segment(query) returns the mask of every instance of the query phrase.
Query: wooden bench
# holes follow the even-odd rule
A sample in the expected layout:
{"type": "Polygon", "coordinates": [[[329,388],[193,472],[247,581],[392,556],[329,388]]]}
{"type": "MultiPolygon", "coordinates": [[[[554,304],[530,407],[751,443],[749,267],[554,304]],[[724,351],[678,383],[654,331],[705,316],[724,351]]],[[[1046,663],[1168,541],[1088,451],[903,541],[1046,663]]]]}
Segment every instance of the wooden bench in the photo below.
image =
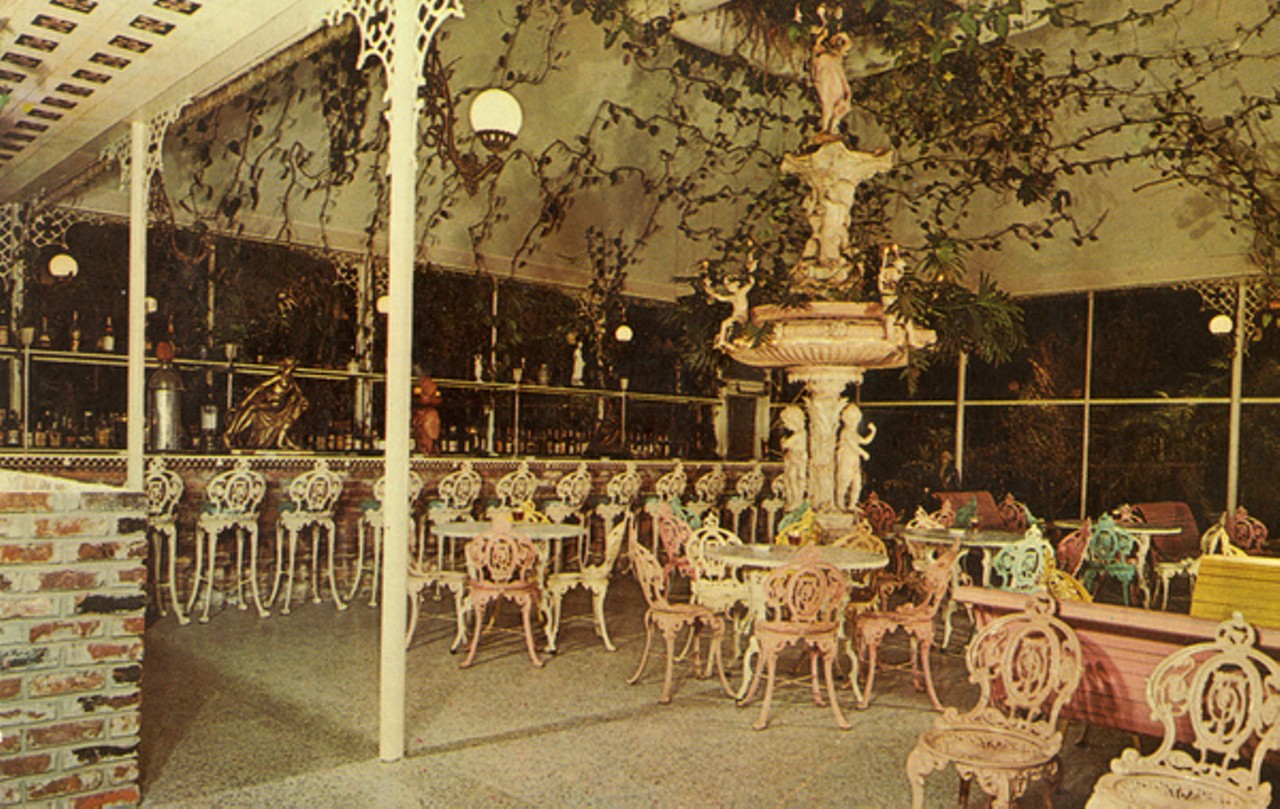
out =
{"type": "Polygon", "coordinates": [[[1217,622],[1229,618],[1233,611],[1240,611],[1248,622],[1257,627],[1280,629],[1280,559],[1248,556],[1224,556],[1214,555],[1201,557],[1190,609],[1191,617],[1217,622]]]}
{"type": "MultiPolygon", "coordinates": [[[[1159,738],[1164,729],[1153,720],[1145,696],[1146,680],[1157,664],[1171,653],[1188,644],[1213,639],[1220,620],[1106,604],[1060,601],[1057,615],[1076,631],[1084,654],[1085,670],[1079,689],[1064,709],[1063,718],[1159,738]]],[[[971,607],[977,624],[1025,607],[1027,595],[963,585],[954,589],[953,599],[971,607]]],[[[1259,647],[1280,660],[1280,630],[1259,628],[1259,647]]],[[[1273,597],[1280,607],[1280,596],[1273,597]]],[[[1245,608],[1246,620],[1251,620],[1245,608]]]]}

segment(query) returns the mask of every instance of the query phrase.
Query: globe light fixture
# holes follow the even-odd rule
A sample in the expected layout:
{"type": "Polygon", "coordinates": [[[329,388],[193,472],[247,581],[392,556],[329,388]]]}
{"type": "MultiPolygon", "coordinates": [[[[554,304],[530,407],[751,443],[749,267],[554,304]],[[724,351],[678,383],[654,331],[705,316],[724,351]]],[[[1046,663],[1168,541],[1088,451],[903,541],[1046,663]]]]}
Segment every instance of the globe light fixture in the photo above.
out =
{"type": "Polygon", "coordinates": [[[522,108],[516,98],[507,91],[497,88],[489,88],[478,94],[471,104],[469,116],[471,126],[484,146],[494,152],[504,151],[515,140],[522,126],[523,120],[522,108]]]}
{"type": "Polygon", "coordinates": [[[1231,317],[1225,314],[1217,314],[1208,322],[1208,329],[1212,334],[1219,335],[1225,335],[1231,333],[1233,329],[1233,321],[1231,317]]]}
{"type": "Polygon", "coordinates": [[[145,309],[147,314],[154,314],[158,309],[158,301],[152,296],[146,296],[145,301],[145,309]]]}
{"type": "Polygon", "coordinates": [[[473,99],[469,112],[469,119],[478,139],[491,153],[483,163],[474,153],[461,153],[455,144],[454,131],[456,117],[447,76],[434,43],[428,52],[424,76],[425,86],[422,94],[423,108],[426,120],[423,130],[423,145],[438,151],[444,164],[452,164],[468,193],[476,194],[481,180],[501,168],[503,160],[499,154],[513,143],[522,126],[523,115],[519,102],[507,91],[495,88],[483,90],[473,99]]]}
{"type": "Polygon", "coordinates": [[[633,329],[628,324],[624,323],[617,327],[614,334],[616,340],[621,343],[628,343],[633,339],[634,335],[633,329]]]}
{"type": "Polygon", "coordinates": [[[58,279],[66,279],[75,277],[78,273],[78,262],[74,257],[66,253],[58,253],[51,258],[48,264],[48,270],[51,276],[58,279]]]}
{"type": "Polygon", "coordinates": [[[387,314],[389,311],[390,300],[389,302],[389,295],[382,295],[377,298],[375,305],[376,311],[380,314],[387,314]]]}

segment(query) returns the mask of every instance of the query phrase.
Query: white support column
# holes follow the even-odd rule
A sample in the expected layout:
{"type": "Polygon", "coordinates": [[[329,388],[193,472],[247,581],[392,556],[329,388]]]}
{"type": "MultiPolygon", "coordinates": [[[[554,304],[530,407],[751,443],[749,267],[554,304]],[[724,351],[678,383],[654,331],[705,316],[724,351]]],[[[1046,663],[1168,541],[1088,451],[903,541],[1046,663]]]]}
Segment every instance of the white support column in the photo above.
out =
{"type": "Polygon", "coordinates": [[[957,383],[955,425],[954,459],[957,481],[957,485],[963,488],[964,476],[965,420],[966,413],[968,352],[961,352],[958,359],[957,372],[957,383]]]}
{"type": "Polygon", "coordinates": [[[1095,309],[1095,296],[1091,290],[1087,296],[1086,338],[1083,395],[1080,491],[1078,518],[1084,519],[1087,514],[1087,495],[1089,479],[1092,382],[1095,309]]]}
{"type": "Polygon", "coordinates": [[[1248,322],[1247,299],[1249,291],[1242,279],[1237,286],[1237,299],[1230,390],[1228,456],[1226,506],[1228,514],[1234,513],[1239,501],[1240,450],[1243,359],[1246,334],[1250,327],[1248,322]]]}
{"type": "Polygon", "coordinates": [[[126,486],[132,490],[142,490],[144,478],[145,400],[145,348],[147,233],[148,152],[149,138],[147,121],[132,121],[129,143],[129,197],[130,201],[127,369],[127,463],[126,486]]]}
{"type": "Polygon", "coordinates": [[[439,0],[421,9],[418,0],[339,0],[332,22],[349,13],[355,16],[362,37],[361,65],[369,54],[379,57],[387,76],[390,188],[388,322],[384,472],[385,476],[385,525],[380,646],[379,713],[379,757],[388,762],[403,758],[405,747],[405,688],[407,605],[406,593],[410,535],[409,492],[411,362],[413,320],[412,291],[415,249],[418,105],[417,93],[427,50],[439,26],[451,16],[463,16],[460,0],[439,0]]]}

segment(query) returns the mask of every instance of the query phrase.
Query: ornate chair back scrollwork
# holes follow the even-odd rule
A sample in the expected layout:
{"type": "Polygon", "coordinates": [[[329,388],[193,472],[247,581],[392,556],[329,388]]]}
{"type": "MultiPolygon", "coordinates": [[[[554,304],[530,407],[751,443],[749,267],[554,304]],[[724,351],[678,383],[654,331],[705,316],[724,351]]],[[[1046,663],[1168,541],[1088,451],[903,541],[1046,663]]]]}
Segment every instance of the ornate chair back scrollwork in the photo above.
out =
{"type": "Polygon", "coordinates": [[[1047,566],[1046,562],[1054,553],[1053,549],[1043,537],[1038,527],[1033,526],[1026,531],[1023,539],[1002,547],[992,560],[991,570],[1000,577],[1000,589],[1015,592],[1028,593],[1044,588],[1044,580],[1047,566]]]}
{"type": "MultiPolygon", "coordinates": [[[[724,671],[721,654],[721,645],[724,632],[724,622],[718,615],[705,607],[696,604],[672,602],[668,597],[667,576],[656,555],[640,543],[632,532],[629,539],[628,554],[632,561],[633,571],[647,604],[644,622],[646,637],[640,661],[634,674],[627,680],[628,684],[636,684],[644,673],[649,659],[655,630],[662,634],[666,651],[663,689],[659,699],[660,705],[671,701],[673,665],[676,657],[676,638],[685,629],[708,636],[709,648],[706,676],[710,675],[712,668],[717,672],[723,691],[729,695],[733,694],[724,671]]],[[[695,672],[700,670],[701,642],[694,644],[694,660],[695,672]]]]}
{"type": "Polygon", "coordinates": [[[731,619],[733,626],[735,660],[739,653],[739,644],[751,598],[751,587],[737,575],[735,570],[714,556],[714,550],[743,544],[741,538],[731,531],[721,527],[715,514],[710,514],[701,526],[692,532],[685,544],[685,553],[693,572],[691,580],[691,601],[731,619]]]}
{"type": "MultiPolygon", "coordinates": [[[[177,529],[176,520],[177,508],[186,488],[181,476],[167,468],[164,458],[156,457],[149,461],[144,479],[144,485],[148,506],[148,534],[151,540],[150,570],[151,598],[161,615],[165,614],[163,591],[168,589],[173,612],[182,626],[190,622],[182,607],[177,592],[177,529]]],[[[195,568],[200,569],[202,560],[201,543],[196,541],[195,568]]]]}
{"type": "Polygon", "coordinates": [[[536,495],[541,483],[538,477],[532,473],[527,460],[522,460],[516,470],[502,476],[495,485],[495,491],[498,501],[496,505],[488,510],[490,520],[499,512],[510,513],[528,503],[536,502],[536,495]]]}
{"type": "Polygon", "coordinates": [[[436,557],[434,569],[439,572],[459,572],[452,582],[461,588],[463,578],[460,572],[461,566],[457,563],[455,546],[440,539],[431,532],[430,526],[443,523],[474,520],[475,504],[481,493],[483,481],[470,460],[462,460],[456,469],[442,477],[437,485],[437,497],[427,504],[428,529],[418,547],[417,566],[424,570],[431,567],[424,562],[424,557],[433,550],[436,557]]]}
{"type": "Polygon", "coordinates": [[[574,470],[562,476],[555,486],[557,499],[546,504],[544,510],[551,521],[556,523],[577,522],[585,525],[584,510],[592,489],[592,478],[586,462],[581,462],[574,470]]]}
{"type": "MultiPolygon", "coordinates": [[[[358,539],[355,566],[347,601],[353,600],[360,586],[363,575],[366,544],[371,545],[373,556],[369,607],[377,606],[380,583],[379,577],[385,531],[384,505],[386,482],[385,476],[379,476],[372,488],[372,499],[362,503],[357,535],[358,539]]],[[[410,470],[408,478],[408,498],[411,524],[410,535],[419,547],[422,541],[420,525],[414,512],[424,486],[424,481],[417,472],[410,470]]]]}
{"type": "Polygon", "coordinates": [[[751,701],[763,679],[766,683],[761,712],[752,727],[759,731],[768,725],[779,654],[791,645],[798,645],[809,654],[812,680],[811,686],[816,704],[822,705],[817,677],[819,657],[823,664],[827,695],[837,726],[844,730],[851,727],[840,709],[834,683],[834,666],[839,649],[840,614],[846,600],[848,585],[846,577],[838,568],[822,560],[820,547],[808,546],[800,551],[795,561],[771,571],[764,580],[764,612],[755,625],[755,635],[759,643],[760,651],[751,684],[741,703],[745,705],[751,701]]]}
{"type": "Polygon", "coordinates": [[[969,785],[974,781],[992,796],[995,807],[1010,807],[1032,780],[1057,780],[1062,734],[1058,727],[1059,713],[1081,683],[1084,662],[1081,647],[1073,629],[1053,614],[1055,604],[1046,594],[1032,596],[1025,611],[1005,615],[987,624],[970,642],[965,657],[970,681],[979,687],[979,701],[966,713],[947,707],[908,755],[906,767],[915,809],[923,807],[924,779],[930,773],[954,763],[961,780],[960,805],[967,805],[969,785]]]}
{"type": "Polygon", "coordinates": [[[1138,564],[1136,559],[1138,543],[1135,537],[1118,525],[1111,515],[1105,513],[1093,527],[1080,571],[1081,582],[1095,595],[1101,578],[1110,577],[1118,581],[1122,586],[1124,606],[1130,606],[1130,592],[1135,585],[1142,586],[1138,578],[1138,564]]]}
{"type": "Polygon", "coordinates": [[[1181,648],[1160,662],[1147,680],[1146,699],[1154,717],[1164,726],[1160,747],[1147,757],[1131,747],[1111,762],[1111,771],[1097,782],[1087,806],[1091,809],[1114,809],[1134,807],[1197,806],[1271,807],[1273,785],[1262,780],[1261,768],[1266,755],[1280,744],[1280,664],[1256,648],[1256,630],[1238,612],[1218,626],[1215,640],[1181,648]],[[1174,746],[1189,730],[1191,751],[1174,746]]]}
{"type": "Polygon", "coordinates": [[[686,544],[694,528],[673,506],[671,502],[663,501],[653,505],[650,511],[658,546],[662,551],[664,575],[670,580],[671,572],[678,572],[691,580],[694,575],[694,569],[687,556],[686,544]]]}
{"type": "Polygon", "coordinates": [[[683,498],[688,487],[688,476],[681,460],[677,460],[672,470],[662,475],[655,483],[654,489],[655,493],[660,500],[667,501],[683,498]]]}
{"type": "Polygon", "coordinates": [[[298,539],[302,532],[309,531],[311,535],[311,595],[313,603],[321,602],[319,582],[320,543],[323,536],[328,542],[327,575],[331,594],[338,609],[343,611],[347,606],[337,591],[335,565],[337,537],[334,510],[343,489],[342,478],[329,469],[327,460],[321,458],[316,461],[312,469],[294,478],[288,486],[288,502],[282,505],[277,523],[276,570],[270,601],[275,602],[284,572],[282,553],[287,538],[288,548],[288,574],[281,614],[289,614],[294,581],[298,539]]]}
{"type": "Polygon", "coordinates": [[[1024,504],[1016,499],[1012,493],[1006,493],[1005,497],[996,505],[1002,523],[1005,530],[1016,532],[1028,530],[1029,525],[1028,520],[1029,510],[1024,504]]]}
{"type": "MultiPolygon", "coordinates": [[[[236,568],[237,606],[241,609],[247,608],[243,592],[245,578],[244,559],[247,544],[249,563],[249,581],[254,603],[261,617],[269,614],[262,601],[257,573],[260,507],[266,493],[266,483],[263,475],[251,469],[248,458],[239,458],[231,469],[213,476],[206,490],[206,500],[197,519],[197,548],[203,541],[207,560],[203,578],[206,589],[206,596],[199,622],[208,622],[216,564],[216,541],[225,533],[230,532],[235,540],[237,561],[236,568]]],[[[187,607],[188,614],[192,610],[200,592],[202,577],[200,562],[197,557],[197,572],[187,607]]]]}
{"type": "Polygon", "coordinates": [[[1056,564],[1058,569],[1071,576],[1077,576],[1082,565],[1092,532],[1092,521],[1086,517],[1080,527],[1065,536],[1058,542],[1056,550],[1056,564]]]}
{"type": "Polygon", "coordinates": [[[466,668],[472,665],[484,623],[485,611],[489,604],[504,599],[520,605],[527,652],[533,665],[540,668],[543,664],[536,651],[532,625],[533,611],[539,608],[541,598],[539,582],[542,560],[533,541],[512,533],[509,521],[499,517],[492,530],[469,540],[465,547],[468,586],[474,618],[474,628],[468,653],[460,667],[466,668]]]}
{"type": "Polygon", "coordinates": [[[714,464],[711,469],[696,480],[694,484],[694,498],[686,505],[687,509],[701,519],[705,515],[709,513],[718,515],[719,505],[727,484],[727,479],[721,464],[714,464]]]}
{"type": "Polygon", "coordinates": [[[1230,518],[1230,537],[1235,546],[1250,554],[1258,553],[1265,548],[1269,533],[1266,525],[1256,518],[1250,515],[1245,507],[1239,505],[1230,518]]]}
{"type": "Polygon", "coordinates": [[[757,501],[764,485],[765,479],[763,470],[758,462],[736,480],[733,494],[728,500],[725,507],[730,516],[732,531],[748,541],[755,541],[758,510],[757,501]],[[744,532],[743,514],[750,514],[747,524],[750,533],[744,532]]]}

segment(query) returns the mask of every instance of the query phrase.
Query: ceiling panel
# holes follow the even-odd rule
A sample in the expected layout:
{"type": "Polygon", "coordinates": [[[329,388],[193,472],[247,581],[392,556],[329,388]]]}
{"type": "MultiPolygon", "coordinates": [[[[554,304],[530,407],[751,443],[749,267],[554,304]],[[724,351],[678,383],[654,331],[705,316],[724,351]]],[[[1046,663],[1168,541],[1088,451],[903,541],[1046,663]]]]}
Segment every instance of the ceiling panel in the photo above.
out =
{"type": "Polygon", "coordinates": [[[127,121],[150,117],[184,100],[211,90],[318,27],[333,0],[25,0],[0,2],[0,170],[0,201],[27,197],[61,182],[88,166],[107,143],[124,133],[127,121]]]}

